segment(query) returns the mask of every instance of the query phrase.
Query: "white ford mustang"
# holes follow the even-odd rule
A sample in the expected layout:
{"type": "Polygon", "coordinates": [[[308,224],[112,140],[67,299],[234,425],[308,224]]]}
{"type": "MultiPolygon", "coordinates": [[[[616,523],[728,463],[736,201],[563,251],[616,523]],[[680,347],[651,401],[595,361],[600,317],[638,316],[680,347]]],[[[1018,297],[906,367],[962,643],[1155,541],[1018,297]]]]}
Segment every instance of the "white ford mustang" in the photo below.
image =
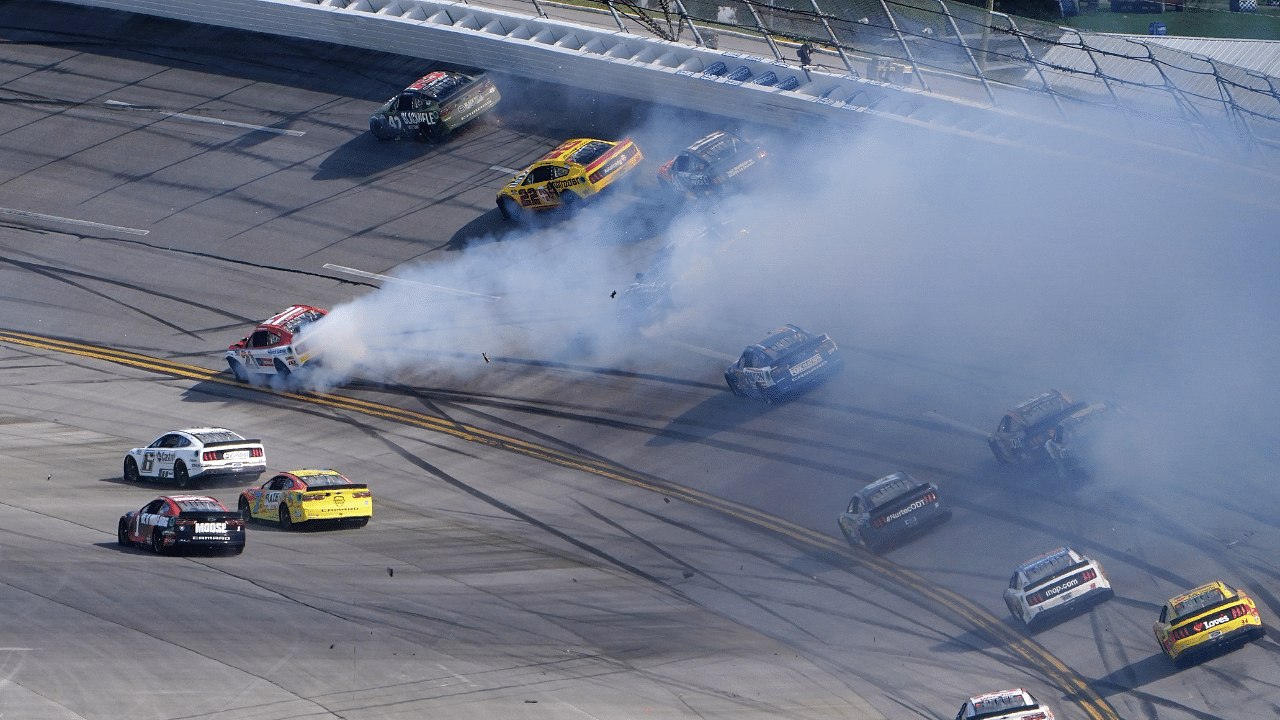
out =
{"type": "Polygon", "coordinates": [[[124,458],[123,477],[128,483],[143,480],[170,480],[180,488],[187,488],[193,480],[219,475],[251,476],[255,478],[266,470],[265,452],[261,441],[256,439],[248,440],[228,429],[204,427],[172,431],[163,435],[145,448],[134,448],[124,458]]]}

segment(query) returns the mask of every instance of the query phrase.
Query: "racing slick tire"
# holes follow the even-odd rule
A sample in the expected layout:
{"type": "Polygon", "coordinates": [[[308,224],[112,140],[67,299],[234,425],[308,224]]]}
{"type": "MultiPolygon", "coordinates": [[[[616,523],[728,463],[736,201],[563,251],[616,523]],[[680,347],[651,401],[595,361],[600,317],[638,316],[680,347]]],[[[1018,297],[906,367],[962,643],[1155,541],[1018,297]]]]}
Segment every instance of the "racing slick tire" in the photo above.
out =
{"type": "Polygon", "coordinates": [[[291,371],[283,361],[278,358],[274,359],[274,366],[278,376],[287,381],[290,377],[291,371]]]}
{"type": "Polygon", "coordinates": [[[163,536],[160,528],[155,528],[151,536],[150,546],[153,552],[159,555],[165,555],[165,548],[163,542],[163,536]]]}
{"type": "Polygon", "coordinates": [[[842,525],[840,527],[843,535],[848,543],[853,546],[863,548],[867,548],[866,544],[859,533],[852,533],[842,525]]]}
{"type": "Polygon", "coordinates": [[[279,524],[282,529],[288,531],[294,529],[295,526],[291,519],[291,515],[287,505],[283,502],[280,503],[278,517],[279,515],[279,524]]]}
{"type": "Polygon", "coordinates": [[[1002,451],[999,445],[994,438],[989,437],[988,442],[991,449],[997,460],[1002,464],[1009,464],[1010,460],[1002,451]]]}
{"type": "Polygon", "coordinates": [[[254,517],[251,510],[249,502],[245,498],[241,497],[238,503],[238,511],[243,521],[246,525],[254,522],[254,517]]]}
{"type": "Polygon", "coordinates": [[[504,220],[517,223],[523,222],[524,218],[524,214],[523,210],[517,201],[507,197],[500,197],[497,202],[498,208],[504,220]]]}
{"type": "Polygon", "coordinates": [[[131,455],[124,460],[123,469],[123,480],[128,483],[136,483],[140,482],[141,478],[136,461],[131,455]]]}
{"type": "Polygon", "coordinates": [[[118,524],[118,534],[117,538],[118,544],[123,547],[129,547],[133,545],[128,536],[128,524],[126,520],[122,518],[118,524]]]}
{"type": "Polygon", "coordinates": [[[379,141],[387,141],[396,139],[396,134],[388,129],[378,120],[371,120],[369,125],[371,134],[379,141]]]}
{"type": "Polygon", "coordinates": [[[232,358],[227,359],[230,370],[237,381],[247,383],[251,382],[247,371],[244,367],[242,363],[237,360],[232,358]]]}
{"type": "Polygon", "coordinates": [[[429,125],[420,131],[424,141],[437,144],[445,142],[448,138],[450,133],[448,129],[443,122],[439,122],[429,125]]]}
{"type": "Polygon", "coordinates": [[[178,488],[187,489],[191,484],[190,476],[184,463],[177,461],[174,466],[173,476],[175,483],[178,488]]]}

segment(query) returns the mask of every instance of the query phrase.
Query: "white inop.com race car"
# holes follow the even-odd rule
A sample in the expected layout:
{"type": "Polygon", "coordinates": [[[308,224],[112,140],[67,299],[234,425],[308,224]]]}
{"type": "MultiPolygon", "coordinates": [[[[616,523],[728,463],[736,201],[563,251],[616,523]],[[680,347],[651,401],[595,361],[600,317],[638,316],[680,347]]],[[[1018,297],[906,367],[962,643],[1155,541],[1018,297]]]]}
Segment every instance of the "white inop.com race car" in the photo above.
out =
{"type": "Polygon", "coordinates": [[[1066,614],[1112,598],[1114,594],[1100,564],[1066,546],[1027,561],[1015,571],[1004,594],[1006,604],[1013,616],[1023,621],[1027,627],[1056,615],[1066,614]]]}
{"type": "Polygon", "coordinates": [[[153,480],[171,479],[180,488],[187,488],[194,480],[214,476],[232,475],[256,477],[266,471],[265,451],[259,439],[248,440],[230,430],[219,428],[194,428],[168,432],[146,447],[131,449],[124,459],[123,476],[126,482],[137,482],[142,479],[153,480]]]}

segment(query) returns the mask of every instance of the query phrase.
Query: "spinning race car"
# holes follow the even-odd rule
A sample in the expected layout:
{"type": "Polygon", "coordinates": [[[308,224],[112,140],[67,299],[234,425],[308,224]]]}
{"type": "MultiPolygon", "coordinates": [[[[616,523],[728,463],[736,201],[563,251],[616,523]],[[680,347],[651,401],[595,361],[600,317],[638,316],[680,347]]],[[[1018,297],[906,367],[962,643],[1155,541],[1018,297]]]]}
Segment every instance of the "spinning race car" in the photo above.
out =
{"type": "Polygon", "coordinates": [[[240,475],[256,477],[266,470],[265,452],[261,441],[256,439],[248,440],[238,434],[224,428],[193,428],[168,432],[146,447],[130,449],[123,462],[123,479],[134,484],[142,479],[153,480],[171,479],[178,488],[186,488],[194,481],[215,476],[240,475]]]}
{"type": "Polygon", "coordinates": [[[784,402],[826,381],[843,367],[843,361],[833,340],[826,334],[812,335],[794,325],[785,325],[773,331],[754,344],[746,348],[738,361],[728,367],[725,372],[726,382],[734,394],[771,403],[784,402]]]}
{"type": "Polygon", "coordinates": [[[353,483],[332,469],[300,470],[278,474],[259,487],[249,488],[241,493],[238,503],[239,516],[246,522],[261,520],[278,522],[282,528],[289,529],[314,520],[339,520],[346,524],[362,527],[368,523],[372,514],[372,497],[367,485],[353,483]]]}
{"type": "Polygon", "coordinates": [[[942,507],[937,486],[919,481],[903,471],[887,476],[863,488],[852,498],[848,507],[838,520],[842,533],[851,544],[864,547],[874,551],[927,530],[949,520],[953,512],[942,507]]]}
{"type": "Polygon", "coordinates": [[[1085,403],[1076,403],[1068,396],[1055,389],[1022,402],[1003,416],[996,429],[988,438],[989,446],[999,462],[1009,464],[1032,464],[1050,459],[1044,446],[1055,426],[1076,411],[1085,407],[1085,403]]]}
{"type": "Polygon", "coordinates": [[[662,166],[658,172],[659,183],[674,192],[690,198],[704,198],[723,191],[730,185],[741,185],[746,177],[757,174],[768,153],[758,144],[750,142],[727,131],[716,131],[698,140],[662,166]]]}
{"type": "Polygon", "coordinates": [[[187,549],[220,550],[239,555],[245,546],[244,522],[238,514],[231,512],[216,499],[204,496],[179,495],[158,497],[139,510],[127,513],[120,518],[118,525],[118,544],[122,546],[139,546],[149,548],[158,554],[187,549]]]}
{"type": "Polygon", "coordinates": [[[315,363],[316,359],[308,347],[296,342],[296,337],[303,327],[324,317],[326,312],[317,308],[301,305],[294,305],[266,320],[251,334],[227,349],[226,360],[234,377],[242,382],[251,382],[258,378],[269,378],[275,376],[286,378],[309,362],[315,363]]]}
{"type": "Polygon", "coordinates": [[[1021,620],[1029,629],[1055,616],[1062,616],[1094,605],[1114,597],[1114,593],[1099,563],[1067,547],[1063,547],[1030,560],[1016,569],[1004,594],[1005,602],[1014,618],[1021,620]]]}
{"type": "Polygon", "coordinates": [[[472,76],[457,72],[439,71],[426,75],[389,100],[372,115],[369,122],[370,131],[377,140],[405,139],[441,142],[452,132],[496,106],[501,96],[487,75],[472,76]]]}
{"type": "Polygon", "coordinates": [[[518,174],[499,192],[496,202],[505,220],[522,221],[526,210],[543,211],[559,207],[570,209],[577,203],[598,194],[631,172],[644,157],[637,146],[629,139],[616,142],[588,139],[572,139],[565,142],[518,174]]]}

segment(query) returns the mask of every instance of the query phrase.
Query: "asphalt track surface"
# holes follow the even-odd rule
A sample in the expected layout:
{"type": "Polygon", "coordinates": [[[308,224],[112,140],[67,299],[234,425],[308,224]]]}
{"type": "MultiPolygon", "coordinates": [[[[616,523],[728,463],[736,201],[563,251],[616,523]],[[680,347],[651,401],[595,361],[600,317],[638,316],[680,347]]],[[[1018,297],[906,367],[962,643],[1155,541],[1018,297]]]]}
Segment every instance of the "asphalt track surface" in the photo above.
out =
{"type": "MultiPolygon", "coordinates": [[[[1240,480],[1254,504],[1195,496],[1210,521],[1198,524],[1126,488],[1064,488],[999,467],[975,436],[930,414],[985,428],[1009,402],[1008,372],[993,368],[976,384],[945,359],[855,349],[860,377],[878,380],[855,397],[848,372],[824,392],[769,411],[736,401],[721,387],[717,360],[654,346],[640,373],[529,356],[480,358],[468,347],[432,363],[488,364],[465,385],[357,382],[323,398],[238,386],[223,369],[220,351],[264,316],[298,300],[330,308],[373,290],[322,268],[325,262],[384,273],[409,262],[439,262],[507,233],[491,203],[508,167],[521,167],[568,135],[625,133],[642,109],[551,88],[509,93],[501,113],[443,146],[376,142],[361,130],[375,105],[427,69],[421,61],[54,5],[4,2],[0,88],[0,379],[1,714],[17,718],[579,717],[610,718],[951,718],[964,696],[1024,685],[1066,718],[1254,718],[1280,714],[1280,647],[1270,638],[1179,673],[1158,653],[1149,628],[1163,598],[1215,576],[1250,588],[1270,625],[1277,619],[1274,494],[1263,480],[1240,480]],[[271,469],[329,466],[370,484],[376,517],[366,529],[292,532],[255,524],[241,557],[160,557],[115,545],[115,520],[161,491],[120,480],[122,454],[171,428],[218,424],[265,441],[271,469]],[[846,549],[833,521],[854,488],[898,467],[941,483],[957,514],[947,526],[878,557],[846,549]],[[1117,599],[1029,638],[1007,616],[999,593],[1017,563],[1066,542],[1103,560],[1117,590],[1117,599]]],[[[645,264],[646,240],[619,243],[619,278],[645,264]]],[[[204,489],[232,506],[240,486],[222,483],[204,489]]]]}

